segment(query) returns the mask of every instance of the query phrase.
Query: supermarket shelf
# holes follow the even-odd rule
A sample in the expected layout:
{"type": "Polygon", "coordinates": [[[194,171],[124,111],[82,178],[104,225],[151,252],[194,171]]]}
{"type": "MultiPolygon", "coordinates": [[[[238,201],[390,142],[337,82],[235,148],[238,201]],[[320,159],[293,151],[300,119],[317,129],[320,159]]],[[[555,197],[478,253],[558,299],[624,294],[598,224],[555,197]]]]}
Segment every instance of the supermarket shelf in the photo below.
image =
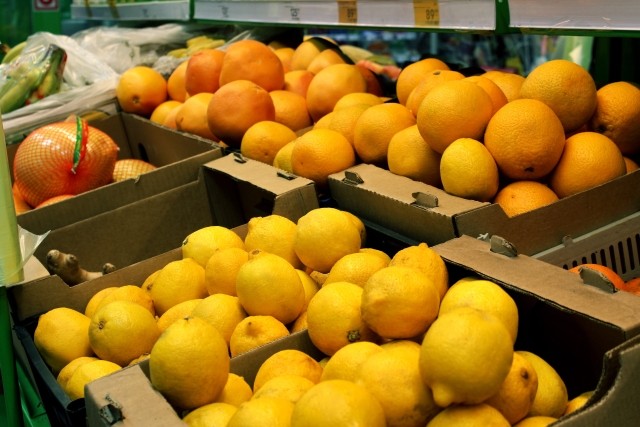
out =
{"type": "Polygon", "coordinates": [[[451,0],[443,2],[436,0],[340,0],[254,1],[232,0],[227,1],[207,0],[194,0],[194,19],[216,21],[287,24],[294,25],[333,25],[387,28],[411,28],[416,29],[494,31],[496,26],[495,0],[451,0]]]}
{"type": "Polygon", "coordinates": [[[190,19],[190,0],[179,0],[177,1],[155,1],[132,3],[115,3],[111,5],[85,5],[84,2],[75,2],[70,6],[71,17],[75,19],[98,20],[117,20],[121,21],[134,20],[169,20],[184,21],[190,19]]]}

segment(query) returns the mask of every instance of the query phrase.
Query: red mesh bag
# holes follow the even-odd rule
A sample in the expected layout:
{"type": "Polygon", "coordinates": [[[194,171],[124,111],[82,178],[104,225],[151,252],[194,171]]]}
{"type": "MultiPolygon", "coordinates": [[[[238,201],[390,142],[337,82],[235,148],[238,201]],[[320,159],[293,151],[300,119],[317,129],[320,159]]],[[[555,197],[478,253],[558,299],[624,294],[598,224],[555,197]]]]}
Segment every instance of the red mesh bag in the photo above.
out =
{"type": "Polygon", "coordinates": [[[117,158],[119,149],[110,136],[96,128],[87,125],[85,121],[78,119],[77,121],[63,122],[46,125],[33,131],[20,144],[16,152],[13,167],[14,181],[20,193],[29,205],[36,206],[53,197],[68,194],[75,195],[110,183],[117,158]]]}

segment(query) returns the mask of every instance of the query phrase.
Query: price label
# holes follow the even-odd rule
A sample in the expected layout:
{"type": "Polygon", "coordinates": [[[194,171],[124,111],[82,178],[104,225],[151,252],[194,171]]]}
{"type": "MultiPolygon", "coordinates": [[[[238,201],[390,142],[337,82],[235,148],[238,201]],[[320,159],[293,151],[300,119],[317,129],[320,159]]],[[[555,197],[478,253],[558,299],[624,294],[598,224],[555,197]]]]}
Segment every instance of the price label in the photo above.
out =
{"type": "Polygon", "coordinates": [[[358,19],[357,12],[357,0],[338,0],[339,24],[357,24],[358,19]]]}
{"type": "Polygon", "coordinates": [[[439,4],[438,0],[413,0],[414,10],[414,17],[415,25],[419,27],[437,27],[440,25],[439,4]]]}

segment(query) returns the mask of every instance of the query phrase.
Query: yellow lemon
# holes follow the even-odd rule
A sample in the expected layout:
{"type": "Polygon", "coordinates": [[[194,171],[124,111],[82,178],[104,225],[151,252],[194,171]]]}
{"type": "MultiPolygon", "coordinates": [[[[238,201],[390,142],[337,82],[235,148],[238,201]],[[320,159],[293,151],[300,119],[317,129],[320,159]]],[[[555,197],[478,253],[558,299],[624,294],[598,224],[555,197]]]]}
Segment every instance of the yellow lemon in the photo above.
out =
{"type": "Polygon", "coordinates": [[[325,273],[330,271],[333,264],[345,255],[356,252],[361,248],[361,236],[358,228],[351,219],[338,209],[328,207],[313,209],[298,219],[294,245],[294,250],[304,265],[314,270],[325,273]]]}
{"type": "Polygon", "coordinates": [[[226,427],[233,414],[237,411],[237,407],[228,403],[214,402],[195,409],[182,418],[182,421],[190,427],[226,427]]]}
{"type": "Polygon", "coordinates": [[[289,335],[289,331],[285,325],[273,316],[257,315],[259,316],[248,316],[239,323],[234,330],[230,338],[229,347],[232,356],[236,356],[244,353],[275,340],[289,335]]]}
{"type": "Polygon", "coordinates": [[[190,300],[184,301],[173,306],[163,313],[157,320],[157,325],[160,331],[164,331],[167,327],[175,321],[181,318],[189,317],[194,309],[203,299],[194,299],[190,300]]]}
{"type": "Polygon", "coordinates": [[[248,259],[248,252],[244,249],[236,247],[220,249],[214,252],[205,265],[205,285],[209,294],[224,293],[232,296],[236,296],[236,283],[237,273],[239,269],[248,259]]]}
{"type": "Polygon", "coordinates": [[[544,416],[539,415],[537,416],[530,416],[525,418],[513,426],[516,427],[545,427],[558,420],[554,417],[544,416]]]}
{"type": "Polygon", "coordinates": [[[347,345],[341,348],[328,359],[324,367],[321,379],[323,381],[331,379],[341,379],[355,382],[357,378],[360,367],[370,356],[382,350],[379,344],[366,341],[359,341],[347,345]]]}
{"type": "Polygon", "coordinates": [[[132,360],[150,351],[160,334],[155,318],[148,310],[136,303],[130,301],[122,300],[112,302],[99,309],[94,315],[88,330],[89,341],[96,355],[102,359],[111,361],[121,366],[125,366],[132,360]]]}
{"type": "Polygon", "coordinates": [[[474,405],[457,405],[449,407],[438,413],[427,425],[427,427],[443,427],[454,426],[477,427],[510,427],[509,423],[497,409],[483,403],[474,405]]]}
{"type": "Polygon", "coordinates": [[[304,288],[296,270],[288,261],[277,255],[256,249],[250,252],[248,261],[241,266],[238,272],[236,282],[236,290],[240,303],[249,315],[269,315],[274,317],[285,324],[293,321],[302,312],[305,302],[304,288]]]}
{"type": "Polygon", "coordinates": [[[249,252],[258,249],[280,256],[286,260],[295,268],[303,268],[302,263],[296,254],[293,246],[296,232],[296,223],[285,217],[275,214],[262,217],[252,217],[247,224],[247,233],[244,240],[246,250],[249,252]]]}
{"type": "Polygon", "coordinates": [[[373,254],[380,257],[382,259],[388,264],[391,260],[391,258],[388,254],[381,250],[373,248],[366,247],[362,247],[359,252],[368,253],[373,254]]]}
{"type": "Polygon", "coordinates": [[[514,343],[516,339],[518,330],[518,308],[514,300],[505,290],[495,283],[487,280],[465,280],[456,283],[450,287],[440,304],[440,314],[445,314],[459,307],[472,307],[490,314],[496,317],[502,322],[509,332],[514,343]]]}
{"type": "Polygon", "coordinates": [[[74,359],[83,356],[94,356],[87,332],[91,322],[90,318],[79,312],[65,307],[59,307],[48,311],[40,316],[34,334],[34,343],[46,364],[52,369],[53,373],[57,375],[62,368],[74,359]]]}
{"type": "Polygon", "coordinates": [[[279,150],[276,154],[272,165],[276,168],[283,170],[290,173],[293,173],[293,169],[291,159],[292,152],[295,145],[294,141],[288,143],[279,150]]]}
{"type": "Polygon", "coordinates": [[[307,312],[308,311],[304,310],[289,327],[290,333],[301,332],[299,331],[305,330],[308,328],[307,321],[307,312]]]}
{"type": "Polygon", "coordinates": [[[203,267],[191,258],[185,258],[179,260],[168,262],[161,270],[154,280],[151,289],[151,295],[157,315],[161,316],[170,308],[179,303],[188,300],[205,298],[208,294],[205,284],[205,271],[203,267]]]}
{"type": "Polygon", "coordinates": [[[387,160],[389,171],[397,175],[403,176],[432,186],[441,187],[440,170],[440,164],[441,154],[433,150],[426,142],[419,132],[417,125],[413,125],[394,134],[390,140],[387,150],[387,160]]]}
{"type": "Polygon", "coordinates": [[[437,318],[425,335],[421,345],[420,366],[423,381],[432,390],[436,404],[442,408],[456,403],[471,404],[480,403],[496,393],[507,376],[512,364],[513,354],[513,344],[509,333],[501,322],[493,316],[470,307],[461,307],[437,318]]]}
{"type": "Polygon", "coordinates": [[[255,393],[253,398],[260,398],[265,396],[283,398],[295,403],[300,399],[300,397],[316,383],[305,377],[300,375],[290,374],[282,374],[265,381],[255,393]]]}
{"type": "Polygon", "coordinates": [[[278,351],[266,359],[260,366],[256,374],[253,386],[254,393],[260,389],[264,383],[277,376],[286,374],[299,375],[308,379],[315,383],[319,381],[322,374],[322,368],[316,360],[302,351],[294,349],[286,349],[278,351]]]}
{"type": "Polygon", "coordinates": [[[84,313],[87,317],[91,318],[95,312],[102,299],[106,297],[110,293],[119,288],[114,286],[112,287],[108,287],[101,290],[94,294],[90,299],[87,304],[85,308],[84,313]]]}
{"type": "Polygon", "coordinates": [[[572,412],[576,411],[586,405],[588,401],[595,392],[591,390],[582,393],[570,400],[569,401],[563,415],[567,415],[572,412]]]}
{"type": "Polygon", "coordinates": [[[300,269],[296,269],[296,273],[297,272],[303,286],[305,298],[305,303],[303,307],[303,311],[306,311],[308,304],[312,297],[316,294],[320,287],[320,285],[314,280],[311,277],[308,273],[300,269]]]}
{"type": "Polygon", "coordinates": [[[115,289],[104,296],[96,307],[94,313],[98,311],[98,310],[111,302],[119,300],[124,300],[131,301],[140,305],[149,310],[152,315],[155,315],[155,310],[151,296],[140,287],[135,285],[125,285],[115,289]]]}
{"type": "Polygon", "coordinates": [[[447,291],[449,278],[446,265],[440,255],[425,243],[420,243],[416,245],[409,246],[396,252],[389,262],[389,266],[401,266],[417,268],[429,277],[430,277],[437,289],[441,299],[442,299],[447,291]]]}
{"type": "Polygon", "coordinates": [[[375,254],[362,251],[345,255],[334,264],[329,273],[324,283],[326,284],[334,282],[344,281],[352,283],[362,287],[374,273],[388,265],[388,261],[375,254]]]}
{"type": "Polygon", "coordinates": [[[362,363],[358,371],[356,383],[362,385],[375,396],[382,405],[388,425],[397,427],[424,426],[440,409],[435,405],[431,391],[423,383],[419,368],[420,344],[410,341],[392,341],[381,346],[382,351],[374,352],[362,363]]]}
{"type": "Polygon", "coordinates": [[[73,373],[78,367],[84,364],[92,361],[99,360],[97,357],[89,356],[82,356],[73,360],[63,367],[58,374],[56,380],[63,390],[66,388],[66,385],[73,373]]]}
{"type": "Polygon", "coordinates": [[[237,406],[253,397],[253,391],[251,387],[243,377],[237,374],[230,372],[226,383],[222,391],[216,400],[216,402],[222,402],[237,406]]]}
{"type": "Polygon", "coordinates": [[[203,299],[192,311],[191,317],[200,317],[208,322],[218,330],[228,344],[234,329],[243,319],[247,317],[247,314],[240,303],[238,297],[220,293],[211,295],[203,299]]]}
{"type": "Polygon", "coordinates": [[[502,384],[498,392],[484,402],[499,410],[508,421],[513,425],[522,419],[528,414],[535,397],[537,391],[538,383],[537,375],[532,364],[516,352],[514,352],[513,362],[509,373],[502,384]]]}
{"type": "Polygon", "coordinates": [[[228,247],[233,247],[244,248],[244,242],[235,232],[225,227],[213,225],[201,228],[189,234],[182,243],[182,252],[183,258],[192,258],[203,267],[204,267],[209,259],[216,249],[220,249],[228,247]]]}
{"type": "Polygon", "coordinates": [[[153,282],[159,273],[161,269],[158,269],[145,278],[141,287],[144,291],[150,294],[152,286],[153,286],[153,282]]]}
{"type": "Polygon", "coordinates": [[[353,382],[339,379],[334,379],[317,383],[302,396],[295,404],[291,418],[291,427],[351,426],[356,427],[381,427],[386,426],[384,411],[380,403],[366,388],[353,382]]]}
{"type": "Polygon", "coordinates": [[[557,418],[563,415],[568,403],[568,395],[565,383],[556,370],[548,362],[538,355],[528,351],[516,351],[532,364],[536,372],[538,379],[538,386],[534,401],[528,415],[532,416],[539,415],[557,418]]]}
{"type": "Polygon", "coordinates": [[[121,369],[121,368],[118,364],[105,360],[96,360],[80,365],[82,366],[77,367],[67,382],[65,391],[71,400],[79,399],[84,397],[84,389],[87,384],[97,379],[108,375],[121,369]]]}
{"type": "Polygon", "coordinates": [[[366,227],[364,223],[359,217],[352,213],[347,211],[342,211],[344,215],[345,215],[349,218],[359,231],[361,240],[361,248],[365,245],[366,241],[366,227]]]}
{"type": "Polygon", "coordinates": [[[323,286],[310,301],[307,310],[307,326],[310,339],[319,350],[328,355],[332,355],[341,348],[351,343],[359,341],[374,341],[378,339],[375,333],[366,325],[361,316],[361,305],[363,289],[357,285],[347,282],[335,282],[323,286]]]}
{"type": "Polygon", "coordinates": [[[227,427],[269,426],[274,427],[289,427],[294,405],[291,401],[283,398],[270,397],[266,396],[259,399],[252,399],[241,404],[235,413],[228,422],[227,427]]]}
{"type": "Polygon", "coordinates": [[[149,367],[151,383],[171,404],[180,409],[193,409],[215,401],[223,389],[227,381],[230,363],[227,345],[222,336],[216,329],[203,319],[197,318],[187,318],[176,321],[166,329],[157,341],[151,352],[149,367]]]}

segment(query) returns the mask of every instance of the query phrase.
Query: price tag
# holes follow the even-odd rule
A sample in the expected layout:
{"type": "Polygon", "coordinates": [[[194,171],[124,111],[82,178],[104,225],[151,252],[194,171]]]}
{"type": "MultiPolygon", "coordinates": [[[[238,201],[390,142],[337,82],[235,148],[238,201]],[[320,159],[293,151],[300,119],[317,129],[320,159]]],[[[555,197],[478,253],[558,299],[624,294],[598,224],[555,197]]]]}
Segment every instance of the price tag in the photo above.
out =
{"type": "Polygon", "coordinates": [[[357,10],[357,0],[338,0],[339,24],[357,24],[358,19],[357,10]]]}
{"type": "Polygon", "coordinates": [[[414,10],[414,15],[415,25],[419,27],[438,27],[440,23],[439,6],[438,0],[413,0],[414,10]]]}

